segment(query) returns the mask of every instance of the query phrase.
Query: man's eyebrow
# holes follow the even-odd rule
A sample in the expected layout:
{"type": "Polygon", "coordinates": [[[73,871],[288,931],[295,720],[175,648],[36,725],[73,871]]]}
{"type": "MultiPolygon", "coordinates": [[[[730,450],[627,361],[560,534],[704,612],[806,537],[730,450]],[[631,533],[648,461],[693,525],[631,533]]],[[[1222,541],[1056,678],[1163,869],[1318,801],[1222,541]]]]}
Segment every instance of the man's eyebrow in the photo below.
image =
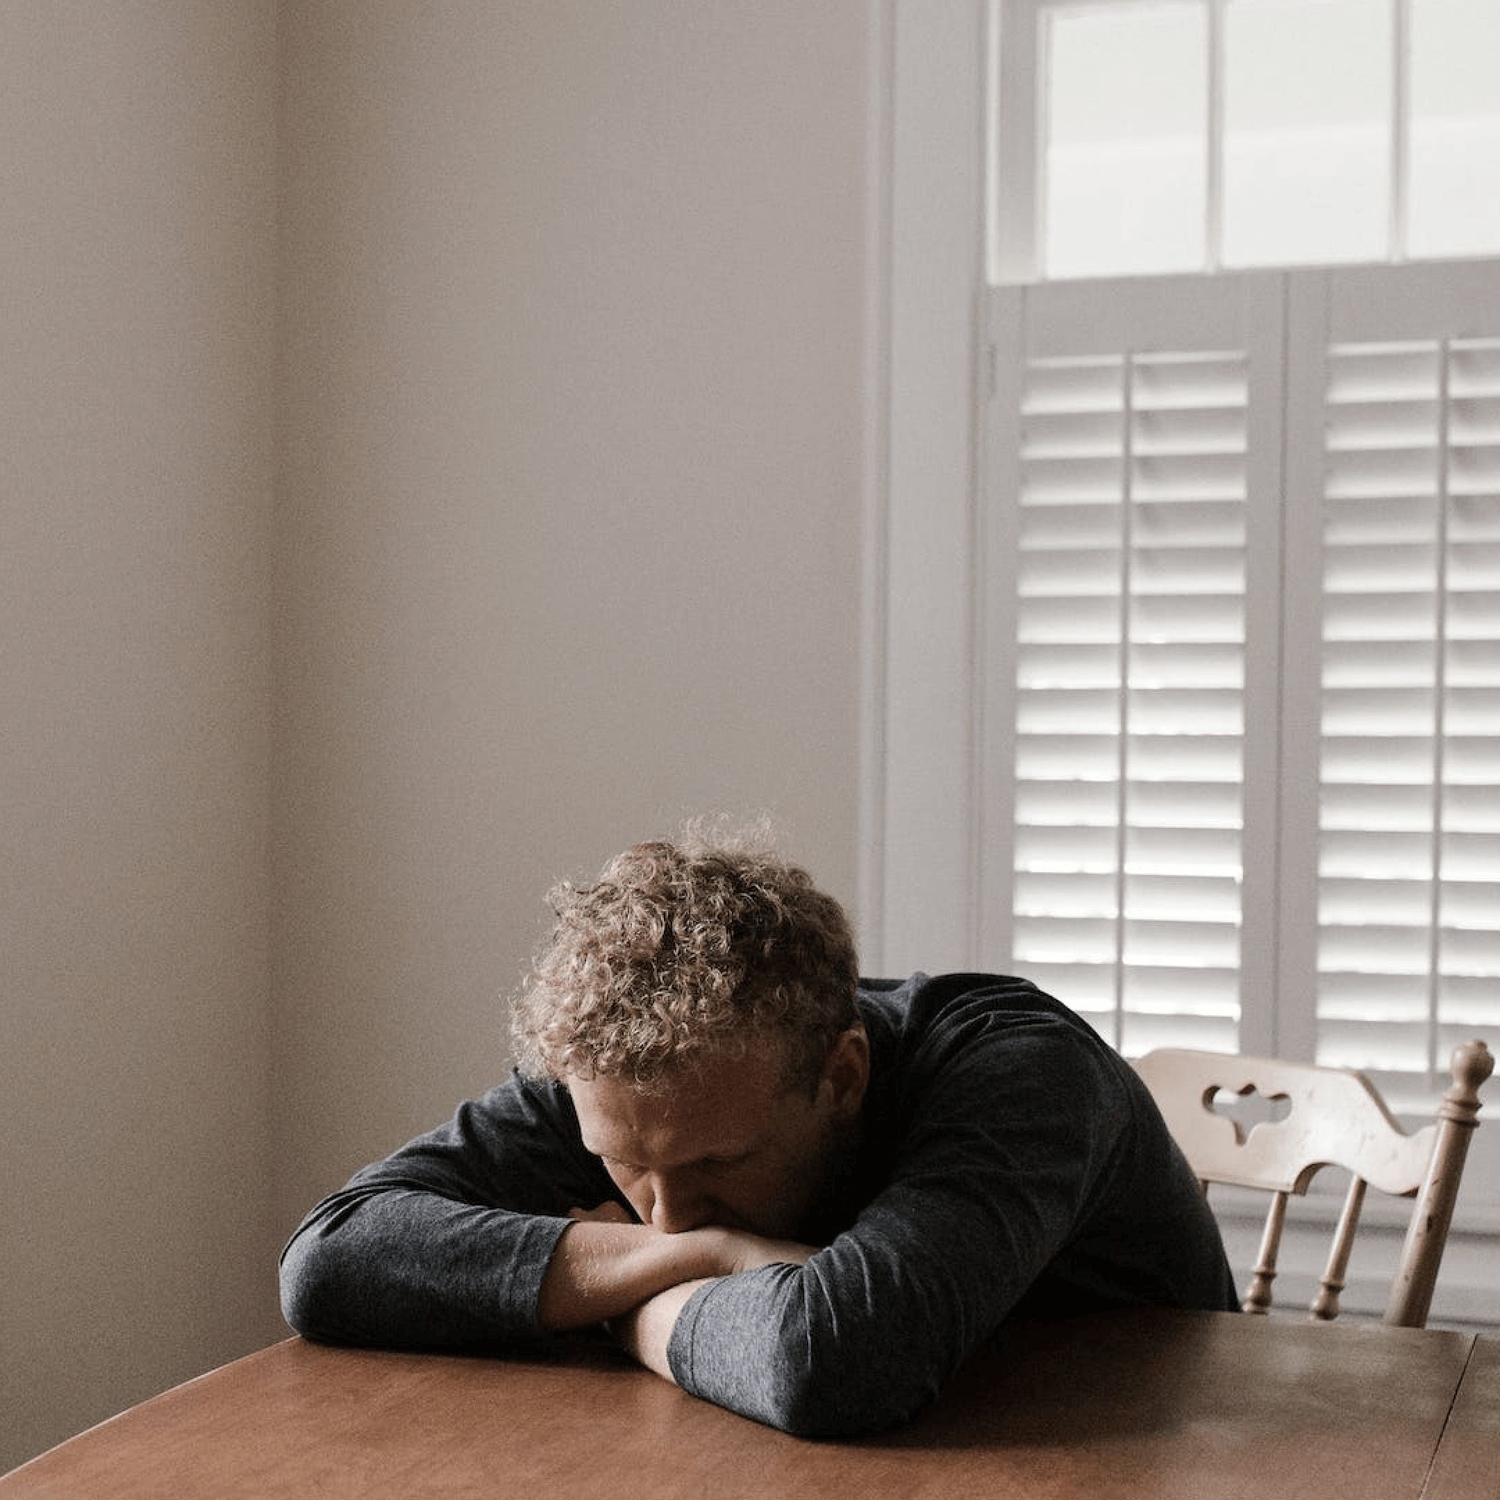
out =
{"type": "Polygon", "coordinates": [[[640,1164],[630,1162],[596,1147],[585,1137],[581,1135],[580,1140],[585,1150],[602,1160],[612,1161],[620,1165],[636,1166],[640,1164]]]}
{"type": "Polygon", "coordinates": [[[733,1164],[752,1156],[758,1148],[755,1144],[747,1147],[737,1146],[711,1151],[696,1159],[700,1163],[710,1163],[733,1164]]]}
{"type": "MultiPolygon", "coordinates": [[[[747,1145],[736,1144],[708,1150],[677,1165],[684,1166],[701,1166],[711,1164],[735,1164],[752,1156],[758,1148],[758,1142],[747,1145]]],[[[583,1148],[603,1161],[640,1171],[648,1170],[644,1165],[593,1147],[587,1140],[582,1140],[583,1148]]]]}

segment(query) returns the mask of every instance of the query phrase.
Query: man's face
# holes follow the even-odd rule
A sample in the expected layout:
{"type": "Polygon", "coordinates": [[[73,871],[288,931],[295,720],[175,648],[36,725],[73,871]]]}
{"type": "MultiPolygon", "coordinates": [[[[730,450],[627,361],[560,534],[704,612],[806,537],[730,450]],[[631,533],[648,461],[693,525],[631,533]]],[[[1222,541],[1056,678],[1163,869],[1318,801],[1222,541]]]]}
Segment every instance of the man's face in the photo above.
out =
{"type": "Polygon", "coordinates": [[[709,1225],[741,1229],[774,1238],[796,1238],[824,1191],[826,1171],[857,1117],[868,1075],[868,1044],[861,1027],[842,1034],[831,1051],[816,1091],[787,1083],[780,1047],[754,1042],[742,1056],[711,1062],[678,1078],[663,1091],[645,1095],[619,1080],[604,1077],[568,1079],[585,1147],[599,1157],[641,1221],[670,1234],[709,1225]]]}

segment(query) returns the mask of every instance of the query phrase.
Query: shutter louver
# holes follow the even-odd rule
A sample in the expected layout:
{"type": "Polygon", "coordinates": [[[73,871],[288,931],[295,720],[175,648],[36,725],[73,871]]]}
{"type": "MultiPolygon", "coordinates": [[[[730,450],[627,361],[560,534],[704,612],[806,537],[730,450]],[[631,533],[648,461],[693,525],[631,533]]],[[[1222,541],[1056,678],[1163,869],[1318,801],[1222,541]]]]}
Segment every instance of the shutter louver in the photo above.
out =
{"type": "Polygon", "coordinates": [[[1197,351],[1032,359],[1025,367],[1021,414],[1018,556],[1013,959],[1016,966],[1090,1017],[1123,1050],[1133,1055],[1165,1041],[1233,1050],[1238,1041],[1245,646],[1247,356],[1197,351]]]}
{"type": "Polygon", "coordinates": [[[1340,344],[1329,350],[1325,454],[1317,1043],[1319,1061],[1357,1066],[1421,1085],[1445,1068],[1451,1047],[1493,1021],[1500,978],[1500,339],[1340,344]]]}

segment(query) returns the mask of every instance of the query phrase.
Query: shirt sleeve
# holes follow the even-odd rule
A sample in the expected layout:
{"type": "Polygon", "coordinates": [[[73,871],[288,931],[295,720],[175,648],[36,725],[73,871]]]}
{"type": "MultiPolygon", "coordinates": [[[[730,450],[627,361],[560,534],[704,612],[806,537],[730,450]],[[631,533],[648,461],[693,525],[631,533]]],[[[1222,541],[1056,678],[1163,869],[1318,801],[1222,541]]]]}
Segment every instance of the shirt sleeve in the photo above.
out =
{"type": "Polygon", "coordinates": [[[576,1124],[564,1089],[516,1077],[460,1107],[453,1120],[356,1174],[346,1186],[317,1205],[294,1233],[281,1256],[280,1278],[283,1315],[300,1334],[330,1342],[421,1349],[479,1349],[542,1336],[536,1320],[541,1281],[572,1206],[593,1206],[616,1193],[606,1174],[577,1140],[576,1124]]]}
{"type": "Polygon", "coordinates": [[[931,1400],[962,1359],[995,1331],[1044,1270],[1081,1232],[1113,1190],[1135,1115],[1130,1090],[1102,1044],[1090,1045],[1049,1016],[1008,1026],[1003,1038],[967,1037],[959,1054],[940,1060],[942,1081],[912,1106],[890,1180],[846,1231],[802,1266],[779,1265],[707,1283],[684,1306],[668,1343],[673,1377],[688,1390],[758,1420],[803,1435],[837,1435],[874,1430],[905,1419],[931,1400]]]}

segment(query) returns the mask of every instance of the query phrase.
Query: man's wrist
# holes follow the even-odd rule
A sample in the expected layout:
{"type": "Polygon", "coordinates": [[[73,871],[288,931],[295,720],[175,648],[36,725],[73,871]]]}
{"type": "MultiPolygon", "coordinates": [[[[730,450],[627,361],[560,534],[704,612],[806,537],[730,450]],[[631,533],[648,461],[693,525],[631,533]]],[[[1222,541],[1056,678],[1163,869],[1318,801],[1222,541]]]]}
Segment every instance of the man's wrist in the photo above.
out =
{"type": "Polygon", "coordinates": [[[542,1281],[537,1312],[539,1326],[553,1332],[614,1320],[674,1287],[753,1270],[772,1264],[803,1264],[814,1252],[814,1247],[762,1237],[746,1231],[711,1225],[669,1234],[645,1225],[580,1212],[559,1238],[542,1281]]]}
{"type": "Polygon", "coordinates": [[[610,1324],[610,1330],[622,1347],[644,1366],[666,1379],[675,1381],[670,1365],[668,1351],[677,1320],[687,1303],[698,1290],[715,1279],[711,1277],[679,1283],[654,1296],[610,1324]]]}
{"type": "Polygon", "coordinates": [[[731,1249],[724,1232],[709,1227],[668,1235],[644,1225],[579,1221],[570,1225],[559,1238],[541,1284],[537,1319],[542,1328],[555,1332],[616,1319],[680,1283],[711,1278],[733,1269],[731,1249]]]}

